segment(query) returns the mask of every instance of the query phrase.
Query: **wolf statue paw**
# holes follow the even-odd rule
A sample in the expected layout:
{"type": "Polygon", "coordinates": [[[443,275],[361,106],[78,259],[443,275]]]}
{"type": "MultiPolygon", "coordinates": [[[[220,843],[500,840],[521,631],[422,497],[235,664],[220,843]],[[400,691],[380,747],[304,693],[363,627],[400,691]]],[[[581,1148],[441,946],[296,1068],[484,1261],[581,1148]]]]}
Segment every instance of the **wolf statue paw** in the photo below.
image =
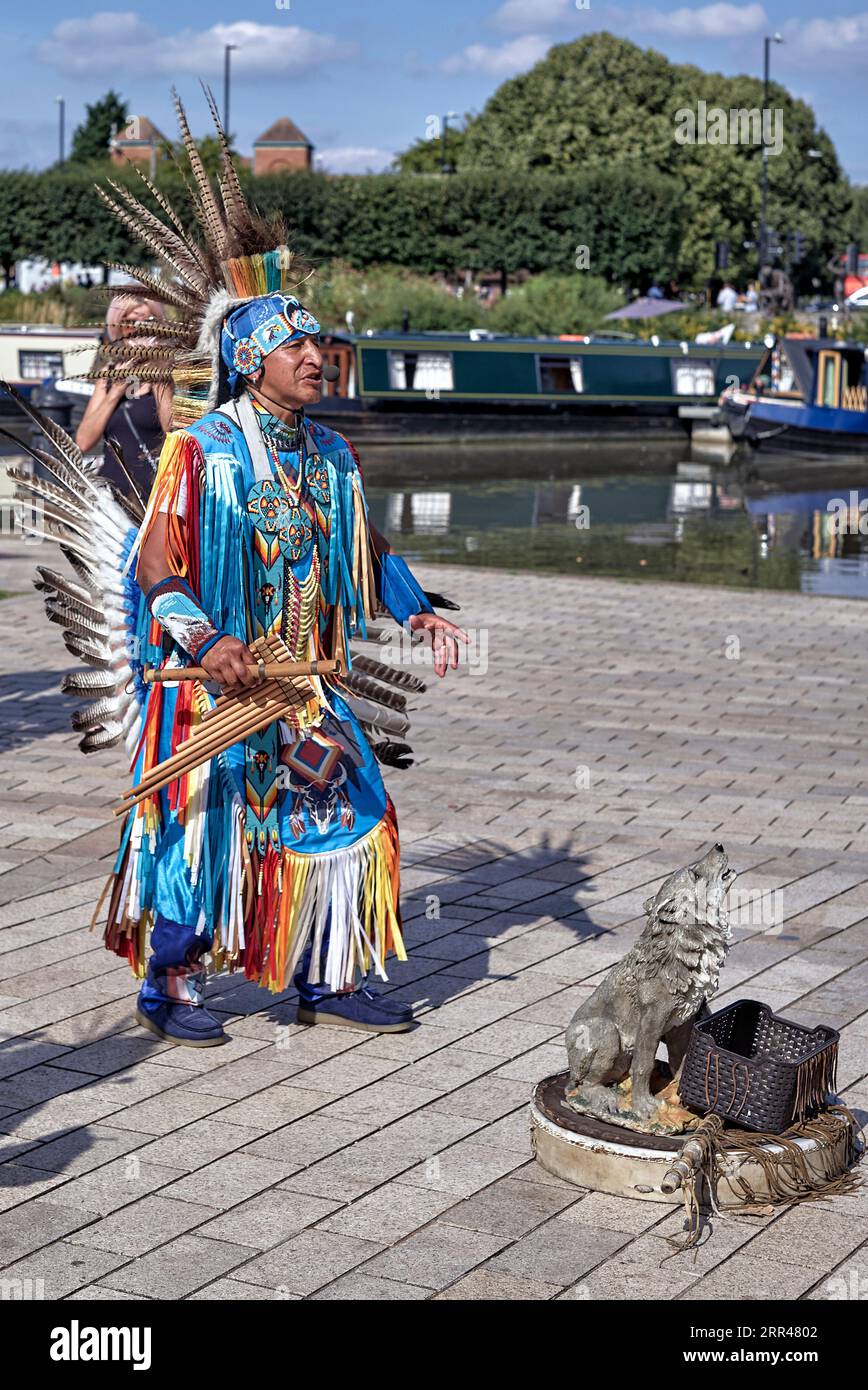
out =
{"type": "Polygon", "coordinates": [[[640,1096],[633,1099],[631,1103],[629,1113],[639,1121],[645,1123],[652,1119],[660,1108],[660,1100],[649,1093],[646,1097],[640,1096]]]}
{"type": "Polygon", "coordinates": [[[618,1095],[614,1089],[601,1085],[569,1088],[565,1092],[566,1103],[581,1113],[594,1115],[603,1119],[618,1113],[618,1095]]]}

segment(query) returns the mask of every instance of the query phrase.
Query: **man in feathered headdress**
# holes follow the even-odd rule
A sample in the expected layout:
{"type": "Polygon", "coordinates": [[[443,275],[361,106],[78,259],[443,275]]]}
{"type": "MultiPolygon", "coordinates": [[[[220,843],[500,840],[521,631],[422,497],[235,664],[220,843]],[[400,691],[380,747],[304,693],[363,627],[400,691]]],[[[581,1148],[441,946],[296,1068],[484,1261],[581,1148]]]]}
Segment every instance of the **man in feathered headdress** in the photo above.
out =
{"type": "MultiPolygon", "coordinates": [[[[339,661],[349,672],[340,678],[305,676],[290,712],[185,770],[183,775],[130,804],[108,896],[105,942],[144,977],[136,1017],[157,1036],[182,1045],[209,1046],[226,1040],[220,1021],[203,1006],[206,956],[280,993],[296,982],[300,1021],[338,1023],[380,1032],[408,1029],[412,1011],[367,988],[370,972],[384,979],[387,955],[405,959],[399,903],[399,852],[395,812],[376,763],[401,754],[406,690],[421,687],[415,675],[349,654],[379,606],[433,643],[436,674],[456,666],[461,630],[439,617],[411,573],[369,523],[358,459],[346,439],[305,416],[322,395],[323,361],[317,320],[294,296],[300,269],[291,253],[247,207],[225,145],[220,201],[212,193],[179,103],[181,131],[192,165],[202,244],[190,238],[165,198],[145,179],[167,219],[159,218],[118,184],[110,204],[162,260],[164,274],[138,274],[147,294],[173,307],[171,322],[141,326],[141,334],[159,332],[159,351],[130,335],[105,372],[174,383],[176,428],[168,434],[142,524],[134,535],[105,492],[83,475],[77,489],[115,537],[108,582],[73,535],[67,550],[84,584],[78,597],[53,576],[55,602],[103,604],[106,615],[126,611],[128,660],[123,659],[108,615],[110,659],[98,661],[98,637],[72,623],[67,645],[110,674],[69,679],[68,689],[104,695],[91,709],[90,747],[127,737],[138,787],[199,732],[216,703],[202,679],[144,682],[145,667],[200,667],[229,694],[238,697],[259,679],[250,643],[271,641],[290,662],[339,661]]],[[[64,485],[78,463],[63,466],[64,485]]]]}

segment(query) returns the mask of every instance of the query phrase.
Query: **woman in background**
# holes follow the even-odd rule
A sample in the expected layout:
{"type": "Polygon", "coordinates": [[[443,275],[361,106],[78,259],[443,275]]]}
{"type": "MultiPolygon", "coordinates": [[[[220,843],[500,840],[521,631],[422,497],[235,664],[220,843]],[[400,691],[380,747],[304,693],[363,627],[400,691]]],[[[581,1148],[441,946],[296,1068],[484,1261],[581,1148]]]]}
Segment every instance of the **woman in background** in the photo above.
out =
{"type": "MultiPolygon", "coordinates": [[[[84,454],[93,453],[108,439],[115,441],[119,447],[125,466],[145,502],[151,488],[164,437],[171,425],[172,393],[168,385],[136,382],[134,377],[115,382],[98,381],[76,432],[76,442],[84,454]]],[[[107,311],[105,341],[112,342],[131,335],[137,324],[152,318],[164,319],[163,305],[131,295],[119,295],[114,298],[107,311]]],[[[124,491],[129,491],[129,482],[110,449],[104,447],[101,475],[124,491]]],[[[144,337],[140,341],[144,344],[152,340],[144,337]]]]}

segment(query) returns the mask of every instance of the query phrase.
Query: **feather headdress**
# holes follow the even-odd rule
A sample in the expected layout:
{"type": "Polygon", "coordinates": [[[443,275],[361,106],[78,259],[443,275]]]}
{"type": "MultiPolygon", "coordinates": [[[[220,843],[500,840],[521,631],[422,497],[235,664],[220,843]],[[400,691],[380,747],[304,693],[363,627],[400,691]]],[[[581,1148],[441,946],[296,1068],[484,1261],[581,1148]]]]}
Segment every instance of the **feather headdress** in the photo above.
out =
{"type": "MultiPolygon", "coordinates": [[[[178,95],[173,91],[181,140],[193,181],[185,180],[196,223],[195,230],[188,229],[168,199],[137,166],[133,166],[159,211],[154,211],[122,184],[108,179],[108,189],[97,187],[99,196],[128,231],[153,254],[159,268],[154,272],[116,263],[111,267],[133,277],[145,298],[167,305],[171,312],[171,322],[143,321],[130,326],[130,335],[116,342],[89,379],[135,377],[172,384],[174,393],[173,428],[184,428],[229,397],[228,377],[220,353],[221,330],[227,314],[250,300],[275,292],[293,293],[313,272],[286,244],[287,229],[281,216],[264,217],[250,207],[242,190],[212,95],[205,91],[221,150],[222,168],[216,192],[209,180],[178,95]],[[142,343],[142,338],[158,338],[158,345],[142,343]]],[[[111,292],[129,295],[137,286],[113,287],[111,292]]]]}

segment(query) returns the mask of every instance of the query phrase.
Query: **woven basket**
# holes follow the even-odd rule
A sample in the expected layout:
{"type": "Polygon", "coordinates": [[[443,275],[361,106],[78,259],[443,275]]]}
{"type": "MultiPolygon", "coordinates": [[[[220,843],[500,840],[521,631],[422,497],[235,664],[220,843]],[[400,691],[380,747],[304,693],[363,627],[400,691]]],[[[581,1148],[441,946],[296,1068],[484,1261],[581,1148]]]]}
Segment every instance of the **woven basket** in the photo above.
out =
{"type": "Polygon", "coordinates": [[[827,1026],[808,1028],[775,1015],[766,1004],[752,1000],[740,1000],[694,1025],[678,1089],[684,1104],[705,1114],[713,1113],[743,1128],[778,1134],[816,1113],[835,1089],[839,1033],[827,1026]]]}

